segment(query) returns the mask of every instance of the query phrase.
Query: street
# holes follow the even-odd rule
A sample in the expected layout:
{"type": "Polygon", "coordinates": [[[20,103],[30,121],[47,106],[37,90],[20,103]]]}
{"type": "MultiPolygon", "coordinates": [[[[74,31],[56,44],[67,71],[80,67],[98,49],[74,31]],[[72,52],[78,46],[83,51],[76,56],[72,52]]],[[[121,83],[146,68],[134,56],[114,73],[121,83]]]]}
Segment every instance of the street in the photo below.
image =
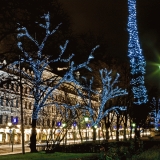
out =
{"type": "MultiPolygon", "coordinates": [[[[2,155],[11,154],[22,153],[22,145],[20,144],[16,145],[18,144],[14,145],[13,146],[13,153],[12,150],[12,145],[7,145],[9,144],[5,145],[0,145],[0,155],[2,155]]],[[[25,146],[25,152],[30,152],[30,148],[27,146],[25,146]]]]}
{"type": "MultiPolygon", "coordinates": [[[[17,144],[13,145],[13,153],[12,150],[12,145],[10,144],[11,145],[7,144],[5,145],[1,144],[0,147],[0,155],[14,154],[21,153],[22,153],[22,145],[21,144],[17,144]]],[[[25,152],[30,152],[30,149],[28,145],[25,145],[25,152]]],[[[153,140],[159,141],[160,140],[160,136],[155,136],[154,135],[153,140]]],[[[148,137],[142,137],[139,139],[146,141],[150,140],[149,139],[148,137]]],[[[68,145],[71,144],[73,144],[72,140],[68,145]]],[[[116,140],[109,140],[111,142],[116,140]]],[[[78,143],[80,143],[79,140],[78,143]]],[[[63,145],[63,142],[62,143],[63,145]]]]}

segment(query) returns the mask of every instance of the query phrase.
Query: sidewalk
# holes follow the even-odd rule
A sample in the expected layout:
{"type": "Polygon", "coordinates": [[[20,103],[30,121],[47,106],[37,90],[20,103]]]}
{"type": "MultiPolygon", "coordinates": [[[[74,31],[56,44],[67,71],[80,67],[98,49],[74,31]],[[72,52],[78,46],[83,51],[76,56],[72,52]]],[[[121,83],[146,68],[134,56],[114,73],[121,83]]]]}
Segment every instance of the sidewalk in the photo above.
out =
{"type": "MultiPolygon", "coordinates": [[[[6,144],[8,145],[2,145],[4,144],[0,145],[0,157],[1,155],[16,154],[22,154],[22,145],[21,144],[17,144],[13,145],[13,153],[12,150],[12,145],[6,144]]],[[[160,141],[160,136],[157,136],[153,137],[153,140],[156,141],[160,141]]],[[[26,153],[30,152],[30,148],[26,145],[25,146],[25,153],[26,153]]],[[[149,141],[149,138],[147,137],[141,137],[140,139],[144,141],[149,141]]],[[[116,140],[109,140],[111,142],[116,140]]]]}
{"type": "MultiPolygon", "coordinates": [[[[12,145],[0,145],[0,157],[1,155],[16,154],[22,154],[22,145],[20,144],[16,145],[13,145],[13,153],[12,150],[12,145]]],[[[25,153],[30,152],[30,148],[26,146],[25,147],[25,153]]]]}

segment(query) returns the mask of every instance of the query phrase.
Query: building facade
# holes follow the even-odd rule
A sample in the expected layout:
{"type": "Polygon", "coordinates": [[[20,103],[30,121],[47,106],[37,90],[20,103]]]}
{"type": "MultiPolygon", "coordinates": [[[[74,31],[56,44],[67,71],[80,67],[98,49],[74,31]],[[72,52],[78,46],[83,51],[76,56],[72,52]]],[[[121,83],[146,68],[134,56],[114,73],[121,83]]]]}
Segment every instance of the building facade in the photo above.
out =
{"type": "MultiPolygon", "coordinates": [[[[31,130],[32,116],[34,100],[32,93],[32,87],[26,83],[26,79],[22,77],[22,95],[20,92],[21,90],[19,81],[20,81],[19,75],[17,72],[16,68],[11,69],[7,68],[8,69],[1,70],[0,73],[1,82],[0,85],[0,143],[4,144],[13,142],[16,143],[21,143],[21,106],[23,109],[24,135],[24,141],[26,142],[30,141],[31,130]],[[12,125],[7,125],[10,124],[12,125]]],[[[37,140],[39,141],[48,139],[52,129],[52,138],[56,138],[59,133],[62,126],[57,125],[58,122],[64,122],[64,118],[60,112],[61,109],[58,110],[56,104],[51,105],[43,108],[39,113],[37,121],[37,140]]],[[[65,85],[58,90],[55,90],[49,98],[49,101],[52,101],[60,103],[64,103],[64,102],[72,104],[72,105],[80,102],[83,103],[81,98],[75,94],[73,87],[65,85]]],[[[69,131],[66,138],[74,140],[75,136],[75,133],[78,133],[77,121],[74,125],[70,125],[69,131]]],[[[89,128],[82,130],[81,136],[86,137],[86,132],[87,130],[89,136],[91,134],[89,128]]],[[[99,105],[96,99],[91,102],[94,107],[99,105]]],[[[22,68],[29,74],[34,74],[27,69],[22,68]]],[[[80,134],[76,134],[76,139],[80,138],[80,134]]],[[[48,76],[47,71],[43,76],[48,76]]],[[[67,115],[65,119],[67,120],[67,115]]],[[[63,109],[64,111],[64,106],[63,109]]]]}
{"type": "MultiPolygon", "coordinates": [[[[32,115],[34,103],[34,98],[32,94],[32,86],[28,84],[23,76],[21,80],[23,85],[21,94],[20,82],[20,78],[16,68],[8,69],[0,70],[0,76],[1,80],[0,85],[0,143],[3,144],[14,142],[15,143],[21,143],[21,108],[23,108],[24,135],[24,140],[26,143],[30,141],[31,131],[32,115]]],[[[83,105],[84,103],[82,99],[76,93],[73,85],[65,84],[58,89],[53,92],[47,100],[55,103],[43,108],[39,113],[37,121],[37,141],[41,141],[49,139],[55,139],[58,137],[62,138],[65,134],[65,144],[67,140],[68,141],[73,143],[83,140],[91,140],[93,137],[93,130],[90,126],[90,121],[84,121],[84,117],[85,115],[81,113],[79,118],[71,117],[70,110],[66,110],[63,106],[64,103],[72,105],[79,103],[83,105]],[[56,108],[55,101],[62,105],[62,107],[56,108]],[[70,127],[63,126],[64,121],[70,127]]],[[[116,135],[118,134],[119,138],[123,140],[124,132],[124,128],[126,131],[126,137],[132,136],[131,126],[131,122],[128,115],[119,115],[115,112],[108,113],[108,115],[96,128],[96,138],[100,140],[106,139],[106,133],[108,130],[110,139],[116,139],[116,135]],[[106,126],[103,124],[107,122],[109,125],[106,132],[106,126]],[[128,124],[125,127],[124,124],[128,124]]],[[[98,111],[99,103],[99,97],[95,96],[96,97],[92,97],[91,104],[94,109],[98,111]]],[[[28,69],[23,68],[24,71],[32,76],[33,73],[28,69]]],[[[50,77],[52,73],[45,72],[43,76],[46,77],[50,77]]],[[[81,112],[77,110],[77,114],[81,112]]]]}

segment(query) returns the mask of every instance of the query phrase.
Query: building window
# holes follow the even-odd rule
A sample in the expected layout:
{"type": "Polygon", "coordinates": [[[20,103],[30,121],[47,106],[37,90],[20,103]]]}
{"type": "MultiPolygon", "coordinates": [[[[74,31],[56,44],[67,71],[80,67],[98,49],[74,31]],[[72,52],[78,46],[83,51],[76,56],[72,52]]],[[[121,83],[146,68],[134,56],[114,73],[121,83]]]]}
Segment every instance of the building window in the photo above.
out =
{"type": "Polygon", "coordinates": [[[19,85],[16,85],[16,90],[18,93],[19,89],[19,85]]]}
{"type": "Polygon", "coordinates": [[[6,84],[7,89],[9,89],[9,83],[6,84]]]}
{"type": "Polygon", "coordinates": [[[56,107],[54,105],[52,108],[52,113],[55,113],[56,111],[56,107]]]}
{"type": "Polygon", "coordinates": [[[8,121],[8,115],[6,115],[5,122],[7,125],[8,121]]]}
{"type": "Polygon", "coordinates": [[[27,88],[28,87],[24,88],[24,91],[26,95],[27,93],[27,88]]]}
{"type": "MultiPolygon", "coordinates": [[[[13,118],[13,116],[11,116],[11,118],[10,122],[12,122],[13,118]]],[[[12,111],[11,110],[11,112],[12,112],[12,111]]]]}
{"type": "Polygon", "coordinates": [[[30,101],[29,106],[30,111],[31,109],[32,103],[30,101]]]}
{"type": "Polygon", "coordinates": [[[14,90],[14,85],[15,84],[11,83],[11,90],[14,90]]]}
{"type": "Polygon", "coordinates": [[[6,106],[9,106],[9,100],[10,99],[6,98],[6,106]]]}
{"type": "Polygon", "coordinates": [[[25,109],[27,109],[27,101],[25,101],[25,109]]]}
{"type": "Polygon", "coordinates": [[[47,119],[47,126],[50,127],[50,119],[47,119]]]}
{"type": "Polygon", "coordinates": [[[29,88],[29,94],[32,95],[32,90],[33,89],[29,88]]]}
{"type": "Polygon", "coordinates": [[[11,105],[9,106],[13,107],[13,100],[11,100],[11,105]]]}
{"type": "Polygon", "coordinates": [[[2,98],[1,96],[0,101],[1,106],[3,106],[3,96],[2,98]]]}
{"type": "Polygon", "coordinates": [[[45,126],[45,122],[43,118],[42,122],[42,126],[45,126]]]}
{"type": "Polygon", "coordinates": [[[16,108],[18,108],[18,99],[16,99],[16,108]]]}
{"type": "Polygon", "coordinates": [[[27,117],[25,117],[25,125],[27,125],[27,117]]]}
{"type": "Polygon", "coordinates": [[[55,123],[54,118],[52,121],[52,129],[54,127],[55,123]]]}
{"type": "Polygon", "coordinates": [[[36,122],[38,127],[40,124],[40,119],[36,119],[38,120],[36,122]]]}
{"type": "Polygon", "coordinates": [[[31,119],[30,117],[29,119],[29,125],[31,125],[32,124],[31,119]]]}
{"type": "Polygon", "coordinates": [[[0,115],[0,124],[3,124],[3,115],[0,115]]]}

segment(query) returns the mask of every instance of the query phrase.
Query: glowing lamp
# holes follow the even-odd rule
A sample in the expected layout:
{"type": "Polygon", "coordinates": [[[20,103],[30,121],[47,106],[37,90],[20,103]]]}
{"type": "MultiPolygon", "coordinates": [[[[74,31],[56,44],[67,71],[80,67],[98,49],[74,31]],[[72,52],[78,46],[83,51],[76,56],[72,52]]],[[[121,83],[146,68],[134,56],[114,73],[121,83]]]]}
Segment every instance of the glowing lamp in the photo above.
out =
{"type": "Polygon", "coordinates": [[[89,117],[85,116],[84,118],[85,122],[88,122],[89,121],[89,117]]]}

